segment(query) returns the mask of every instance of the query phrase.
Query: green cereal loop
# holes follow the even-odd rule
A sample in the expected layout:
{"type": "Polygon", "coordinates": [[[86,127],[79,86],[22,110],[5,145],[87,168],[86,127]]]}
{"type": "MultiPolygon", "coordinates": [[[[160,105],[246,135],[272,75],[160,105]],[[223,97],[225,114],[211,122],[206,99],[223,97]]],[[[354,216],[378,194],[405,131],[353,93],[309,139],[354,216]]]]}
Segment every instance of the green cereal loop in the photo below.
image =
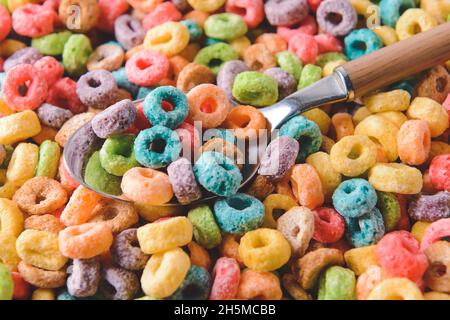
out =
{"type": "Polygon", "coordinates": [[[260,107],[268,106],[274,104],[278,99],[278,85],[275,79],[259,72],[251,71],[240,73],[235,79],[232,91],[233,96],[242,104],[260,107]]]}
{"type": "Polygon", "coordinates": [[[238,53],[229,45],[225,43],[219,43],[206,47],[200,50],[194,60],[195,63],[203,65],[209,67],[215,75],[217,75],[221,67],[225,62],[238,59],[239,57],[238,53]]]}
{"type": "Polygon", "coordinates": [[[300,80],[301,73],[303,68],[302,61],[294,54],[288,51],[284,51],[276,54],[276,60],[279,67],[285,71],[289,73],[295,78],[297,82],[300,80]]]}
{"type": "Polygon", "coordinates": [[[12,300],[14,289],[14,284],[9,270],[5,265],[1,264],[0,265],[0,300],[12,300]]]}
{"type": "Polygon", "coordinates": [[[348,59],[345,55],[339,52],[330,52],[328,53],[322,54],[317,57],[316,64],[317,65],[322,68],[329,62],[333,61],[342,60],[347,61],[348,59]]]}
{"type": "Polygon", "coordinates": [[[90,40],[88,37],[82,34],[75,34],[70,36],[64,47],[62,57],[62,61],[66,71],[71,75],[81,75],[87,71],[86,66],[88,60],[90,55],[93,51],[90,40]]]}
{"type": "Polygon", "coordinates": [[[188,218],[193,226],[193,232],[196,242],[207,249],[211,249],[217,246],[221,243],[222,239],[220,229],[217,224],[215,220],[212,212],[207,205],[204,205],[191,210],[188,213],[188,218]]]}
{"type": "Polygon", "coordinates": [[[131,135],[117,135],[109,138],[105,141],[100,151],[100,158],[101,166],[109,173],[116,176],[122,176],[129,170],[135,167],[139,167],[139,164],[135,158],[134,149],[134,144],[135,136],[131,135]]]}
{"type": "Polygon", "coordinates": [[[88,162],[85,169],[84,179],[86,184],[90,186],[94,189],[105,193],[115,195],[119,195],[122,193],[120,185],[121,183],[121,177],[114,176],[105,171],[101,165],[99,151],[93,153],[88,162]]]}
{"type": "Polygon", "coordinates": [[[248,30],[247,26],[245,22],[241,16],[235,14],[229,13],[223,13],[219,14],[216,14],[209,16],[205,23],[204,27],[205,33],[208,37],[217,39],[222,40],[232,40],[240,37],[246,34],[248,30]]]}
{"type": "Polygon", "coordinates": [[[58,171],[59,163],[61,152],[60,146],[55,142],[50,140],[46,140],[40,145],[39,154],[39,159],[37,167],[36,176],[43,176],[54,179],[58,171]]]}
{"type": "Polygon", "coordinates": [[[349,269],[338,266],[332,266],[325,271],[320,278],[319,283],[318,300],[355,300],[355,294],[356,280],[354,272],[349,269]]]}
{"type": "Polygon", "coordinates": [[[316,82],[321,79],[322,75],[322,69],[318,66],[310,64],[306,64],[308,65],[305,65],[302,71],[298,87],[298,89],[302,89],[316,82]]]}
{"type": "Polygon", "coordinates": [[[401,215],[401,210],[399,202],[397,198],[394,194],[385,192],[377,191],[378,200],[377,202],[377,206],[381,213],[382,214],[385,226],[387,232],[393,231],[397,225],[400,219],[401,215]]]}
{"type": "Polygon", "coordinates": [[[68,40],[72,34],[70,31],[61,31],[63,32],[54,33],[38,38],[32,38],[31,46],[35,48],[40,51],[44,55],[57,56],[63,54],[64,47],[68,40]]]}

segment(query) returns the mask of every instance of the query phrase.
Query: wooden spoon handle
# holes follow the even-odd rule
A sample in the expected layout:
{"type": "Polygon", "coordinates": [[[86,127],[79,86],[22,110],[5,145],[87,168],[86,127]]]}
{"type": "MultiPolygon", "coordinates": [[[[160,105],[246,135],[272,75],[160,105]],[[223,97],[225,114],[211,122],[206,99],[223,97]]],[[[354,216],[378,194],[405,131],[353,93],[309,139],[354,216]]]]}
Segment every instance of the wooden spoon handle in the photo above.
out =
{"type": "Polygon", "coordinates": [[[450,59],[450,21],[426,32],[420,33],[408,39],[378,50],[371,54],[352,61],[342,66],[345,70],[351,82],[355,98],[366,94],[372,91],[391,84],[439,64],[444,62],[450,59]]]}

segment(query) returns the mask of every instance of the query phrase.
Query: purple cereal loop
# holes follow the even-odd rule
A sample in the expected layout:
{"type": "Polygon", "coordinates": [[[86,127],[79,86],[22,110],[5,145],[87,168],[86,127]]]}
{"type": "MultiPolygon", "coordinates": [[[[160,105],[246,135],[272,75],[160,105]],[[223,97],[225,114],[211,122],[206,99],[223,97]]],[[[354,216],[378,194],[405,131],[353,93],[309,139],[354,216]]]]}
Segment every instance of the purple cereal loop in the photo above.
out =
{"type": "Polygon", "coordinates": [[[299,23],[305,19],[308,14],[309,8],[307,0],[269,0],[265,3],[264,8],[267,19],[271,25],[276,26],[290,26],[299,23]]]}
{"type": "Polygon", "coordinates": [[[286,136],[281,136],[270,143],[262,157],[260,167],[258,171],[259,175],[266,176],[271,181],[277,180],[283,178],[285,175],[292,167],[295,163],[300,148],[299,144],[296,140],[286,136]]]}
{"type": "Polygon", "coordinates": [[[117,18],[114,24],[115,36],[118,42],[127,50],[142,44],[146,34],[145,30],[139,20],[130,15],[126,14],[117,18]]]}
{"type": "Polygon", "coordinates": [[[295,92],[297,88],[297,83],[295,79],[292,75],[280,68],[270,68],[263,73],[269,76],[270,76],[276,80],[278,84],[279,94],[279,99],[281,100],[295,92]]]}
{"type": "Polygon", "coordinates": [[[137,275],[130,271],[121,268],[115,267],[106,267],[103,271],[102,276],[102,280],[100,284],[100,290],[103,294],[108,300],[130,300],[134,298],[139,289],[140,285],[137,275]]]}
{"type": "Polygon", "coordinates": [[[117,235],[111,247],[111,254],[114,261],[116,263],[121,267],[128,270],[143,270],[149,258],[149,256],[143,253],[139,247],[133,245],[133,243],[137,242],[137,228],[131,228],[123,231],[117,235]]]}
{"type": "Polygon", "coordinates": [[[443,191],[433,195],[418,195],[413,198],[409,205],[408,212],[410,217],[415,220],[422,221],[427,221],[432,222],[450,217],[450,192],[443,191]]]}
{"type": "Polygon", "coordinates": [[[217,86],[223,90],[231,101],[233,99],[232,92],[234,81],[237,75],[241,73],[249,70],[247,65],[243,61],[237,60],[233,60],[225,63],[221,68],[217,76],[217,86]]]}
{"type": "Polygon", "coordinates": [[[92,120],[92,127],[96,135],[100,138],[106,138],[111,135],[121,133],[129,129],[133,124],[135,120],[137,115],[137,111],[133,104],[131,100],[126,99],[119,102],[111,106],[95,116],[92,120]]]}
{"type": "Polygon", "coordinates": [[[73,260],[73,264],[68,268],[68,272],[71,273],[67,280],[67,287],[69,294],[75,297],[89,297],[95,295],[97,291],[100,280],[100,270],[101,268],[99,260],[95,257],[90,259],[79,260],[77,259],[73,260]]]}
{"type": "Polygon", "coordinates": [[[174,193],[176,197],[181,204],[188,204],[201,198],[201,191],[199,186],[196,181],[190,161],[185,158],[181,158],[176,161],[172,163],[168,166],[167,171],[174,193]]]}
{"type": "Polygon", "coordinates": [[[356,27],[357,21],[357,12],[350,3],[346,0],[327,0],[322,2],[319,6],[317,11],[316,16],[317,21],[320,28],[323,32],[329,33],[335,36],[345,36],[352,30],[356,27]]]}
{"type": "Polygon", "coordinates": [[[115,79],[111,72],[104,70],[95,70],[87,73],[80,77],[77,83],[77,87],[76,91],[82,103],[90,107],[101,109],[105,109],[113,103],[115,102],[118,89],[115,79]]]}
{"type": "Polygon", "coordinates": [[[61,128],[64,123],[68,120],[73,117],[73,113],[69,110],[65,109],[46,103],[43,103],[37,110],[37,114],[41,123],[47,126],[57,129],[61,128]]]}
{"type": "Polygon", "coordinates": [[[7,59],[5,61],[3,67],[4,71],[7,72],[12,68],[15,66],[22,64],[33,64],[43,57],[41,53],[36,49],[31,47],[25,47],[25,48],[18,50],[7,59]]]}

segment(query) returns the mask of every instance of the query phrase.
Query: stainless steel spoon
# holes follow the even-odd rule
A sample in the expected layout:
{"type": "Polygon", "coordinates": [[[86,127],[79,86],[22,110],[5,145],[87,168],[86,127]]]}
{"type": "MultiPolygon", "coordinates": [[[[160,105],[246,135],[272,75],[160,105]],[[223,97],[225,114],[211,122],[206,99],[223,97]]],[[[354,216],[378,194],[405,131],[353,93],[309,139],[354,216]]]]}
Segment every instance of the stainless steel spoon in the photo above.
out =
{"type": "MultiPolygon", "coordinates": [[[[308,110],[327,104],[351,101],[356,98],[410,76],[450,59],[450,23],[445,23],[429,31],[421,33],[399,43],[386,47],[371,54],[350,62],[336,69],[333,74],[295,93],[281,101],[269,107],[259,109],[271,124],[272,130],[280,128],[287,120],[308,110]]],[[[84,162],[90,154],[100,148],[102,140],[95,137],[89,123],[76,131],[64,148],[64,159],[69,171],[78,182],[88,188],[93,189],[84,182],[83,175],[84,162]],[[83,141],[87,142],[81,145],[73,141],[83,141]]],[[[246,164],[242,171],[244,178],[240,188],[243,188],[249,184],[258,171],[259,164],[251,165],[246,164]]],[[[126,201],[126,199],[94,190],[103,196],[109,198],[126,201]]],[[[208,195],[193,204],[197,204],[213,200],[216,196],[208,195]]],[[[262,150],[255,150],[249,149],[245,153],[260,154],[262,150]]],[[[172,202],[162,206],[182,206],[176,202],[172,202]]]]}

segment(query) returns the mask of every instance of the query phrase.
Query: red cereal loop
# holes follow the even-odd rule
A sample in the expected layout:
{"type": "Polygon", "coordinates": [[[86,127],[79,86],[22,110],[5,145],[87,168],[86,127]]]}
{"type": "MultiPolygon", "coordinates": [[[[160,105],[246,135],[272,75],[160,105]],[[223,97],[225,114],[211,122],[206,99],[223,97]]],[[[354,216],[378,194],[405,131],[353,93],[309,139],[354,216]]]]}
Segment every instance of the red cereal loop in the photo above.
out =
{"type": "Polygon", "coordinates": [[[70,110],[73,114],[77,114],[82,113],[87,111],[87,107],[81,102],[76,92],[76,82],[69,78],[65,77],[57,81],[49,90],[48,96],[46,102],[59,107],[70,110]]]}
{"type": "Polygon", "coordinates": [[[315,225],[313,237],[314,240],[324,243],[333,243],[339,241],[342,237],[344,233],[345,229],[345,224],[344,220],[340,214],[335,210],[331,208],[324,208],[318,208],[313,211],[315,218],[315,225]]]}
{"type": "Polygon", "coordinates": [[[12,20],[10,15],[7,9],[4,7],[0,5],[0,22],[1,20],[0,29],[0,41],[4,40],[8,35],[11,31],[12,25],[12,20]]]}
{"type": "Polygon", "coordinates": [[[96,26],[97,28],[109,33],[114,33],[114,24],[116,19],[121,15],[127,12],[129,8],[128,2],[125,0],[99,0],[98,3],[100,14],[96,26]]]}
{"type": "Polygon", "coordinates": [[[246,23],[249,28],[255,28],[263,21],[265,17],[264,6],[263,0],[227,0],[225,8],[226,12],[233,13],[241,16],[246,23]]]}
{"type": "Polygon", "coordinates": [[[321,34],[315,35],[314,38],[318,45],[319,49],[319,53],[336,52],[341,52],[343,51],[343,47],[339,39],[334,36],[330,34],[323,33],[321,34]]]}
{"type": "Polygon", "coordinates": [[[14,284],[13,299],[16,300],[21,300],[26,299],[29,297],[30,293],[30,288],[31,290],[30,284],[23,279],[19,272],[14,271],[10,273],[14,284]]]}
{"type": "Polygon", "coordinates": [[[438,190],[445,190],[450,192],[450,154],[445,154],[447,155],[442,155],[434,157],[430,165],[429,170],[429,175],[434,188],[438,190]]]}
{"type": "Polygon", "coordinates": [[[158,25],[171,21],[180,21],[182,18],[182,14],[180,13],[172,2],[165,2],[160,4],[152,11],[145,16],[142,22],[143,27],[148,30],[158,25]]]}
{"type": "Polygon", "coordinates": [[[70,174],[65,164],[64,159],[62,156],[60,160],[59,171],[60,181],[65,190],[70,194],[72,194],[75,189],[79,186],[79,184],[70,174]]]}
{"type": "Polygon", "coordinates": [[[300,58],[304,64],[314,64],[319,53],[319,45],[315,40],[314,36],[304,33],[297,33],[289,40],[288,44],[289,50],[296,54],[300,58]]]}
{"type": "Polygon", "coordinates": [[[376,246],[376,254],[383,270],[392,277],[405,277],[415,282],[421,279],[428,267],[428,261],[426,255],[420,251],[419,243],[408,231],[395,231],[385,235],[376,246]]]}
{"type": "Polygon", "coordinates": [[[133,55],[126,63],[126,74],[129,81],[141,86],[150,86],[158,84],[162,80],[167,77],[170,67],[169,61],[167,57],[159,53],[146,50],[143,50],[133,55]]]}
{"type": "Polygon", "coordinates": [[[143,102],[141,102],[136,105],[137,113],[136,119],[134,124],[138,130],[144,130],[151,127],[152,125],[148,119],[145,115],[143,111],[143,102]]]}
{"type": "Polygon", "coordinates": [[[212,285],[209,300],[230,300],[235,298],[238,292],[240,280],[240,270],[239,263],[233,258],[222,257],[217,260],[214,268],[212,273],[213,279],[213,283],[212,285]]]}
{"type": "Polygon", "coordinates": [[[34,66],[40,73],[41,77],[45,79],[49,88],[51,88],[57,81],[63,77],[64,71],[64,67],[59,61],[54,58],[50,56],[46,56],[35,62],[34,66]]]}
{"type": "Polygon", "coordinates": [[[277,29],[277,33],[287,41],[296,35],[300,33],[304,33],[312,35],[316,34],[318,29],[317,24],[315,20],[312,16],[308,16],[299,25],[288,27],[278,27],[277,29]]]}
{"type": "Polygon", "coordinates": [[[450,235],[450,218],[445,218],[447,219],[442,219],[432,223],[426,230],[421,242],[421,251],[424,252],[428,246],[429,246],[435,242],[441,240],[442,238],[449,237],[450,235]]]}
{"type": "Polygon", "coordinates": [[[34,4],[28,4],[13,11],[12,17],[12,25],[15,32],[20,35],[28,37],[40,37],[48,34],[53,32],[53,27],[54,15],[53,11],[46,8],[40,5],[34,4]]]}
{"type": "Polygon", "coordinates": [[[3,99],[10,109],[17,111],[32,110],[36,109],[44,102],[47,97],[48,89],[46,81],[40,75],[38,70],[34,66],[27,64],[22,64],[16,66],[9,70],[4,81],[2,89],[3,99]]]}

